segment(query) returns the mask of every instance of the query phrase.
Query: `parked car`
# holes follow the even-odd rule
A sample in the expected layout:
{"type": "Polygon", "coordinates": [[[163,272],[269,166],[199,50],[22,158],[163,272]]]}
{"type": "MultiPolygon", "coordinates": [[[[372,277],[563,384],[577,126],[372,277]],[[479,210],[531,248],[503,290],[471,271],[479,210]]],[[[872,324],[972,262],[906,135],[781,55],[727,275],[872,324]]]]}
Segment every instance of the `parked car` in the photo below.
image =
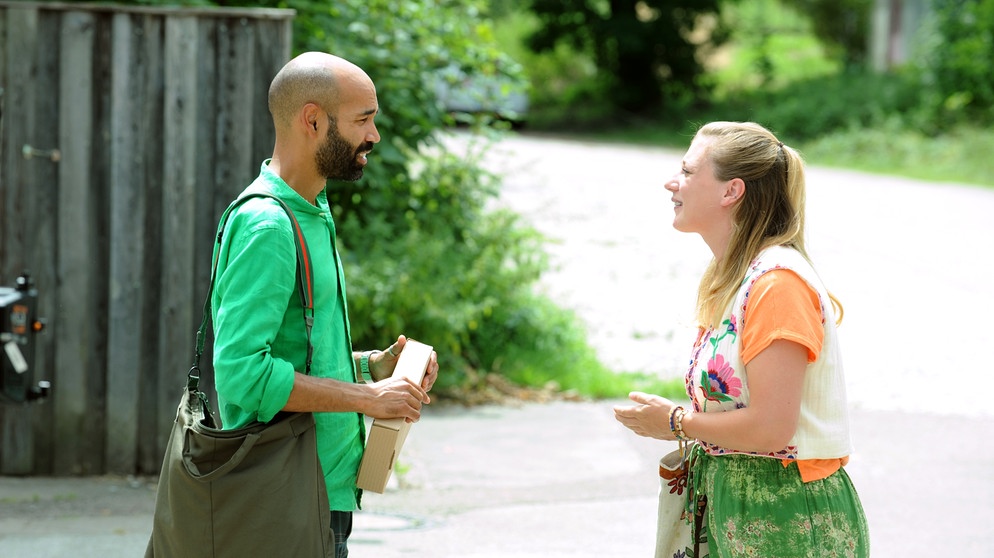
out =
{"type": "Polygon", "coordinates": [[[438,74],[435,83],[435,91],[439,102],[444,109],[451,113],[478,114],[487,114],[497,118],[519,124],[524,122],[529,106],[529,99],[525,86],[520,82],[504,74],[487,75],[482,73],[468,74],[456,65],[444,67],[438,74]]]}

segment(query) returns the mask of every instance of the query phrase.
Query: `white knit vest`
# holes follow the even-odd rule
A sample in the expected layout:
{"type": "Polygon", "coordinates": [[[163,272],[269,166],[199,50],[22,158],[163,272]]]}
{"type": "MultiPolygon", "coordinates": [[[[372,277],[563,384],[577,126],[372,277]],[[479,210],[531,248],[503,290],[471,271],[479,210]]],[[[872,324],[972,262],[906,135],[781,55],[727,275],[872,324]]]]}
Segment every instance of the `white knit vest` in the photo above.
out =
{"type": "MultiPolygon", "coordinates": [[[[742,360],[740,333],[748,318],[745,314],[748,297],[755,281],[763,274],[774,269],[788,269],[796,273],[816,291],[821,302],[824,333],[823,347],[816,361],[808,364],[805,374],[798,427],[788,446],[781,451],[767,454],[751,454],[786,459],[836,458],[849,455],[852,451],[843,367],[834,315],[828,294],[819,277],[804,257],[794,249],[779,246],[766,249],[753,261],[732,304],[725,312],[725,318],[719,328],[705,331],[695,346],[687,379],[688,392],[696,412],[721,412],[747,407],[750,401],[745,364],[742,360]]],[[[721,447],[701,440],[703,448],[710,454],[749,453],[721,447]]]]}

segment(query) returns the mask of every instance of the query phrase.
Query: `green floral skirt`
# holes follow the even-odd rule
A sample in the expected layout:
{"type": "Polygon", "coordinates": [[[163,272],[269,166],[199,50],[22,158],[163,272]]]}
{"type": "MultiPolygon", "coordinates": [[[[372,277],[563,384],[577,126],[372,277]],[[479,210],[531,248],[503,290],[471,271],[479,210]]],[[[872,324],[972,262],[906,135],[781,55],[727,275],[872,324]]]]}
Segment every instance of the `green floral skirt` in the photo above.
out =
{"type": "Polygon", "coordinates": [[[741,455],[708,456],[698,449],[691,473],[695,496],[707,498],[704,527],[699,535],[707,541],[711,558],[751,557],[774,558],[793,558],[868,557],[870,544],[867,522],[858,496],[845,470],[841,468],[826,479],[802,483],[796,462],[785,468],[779,459],[741,455]]]}

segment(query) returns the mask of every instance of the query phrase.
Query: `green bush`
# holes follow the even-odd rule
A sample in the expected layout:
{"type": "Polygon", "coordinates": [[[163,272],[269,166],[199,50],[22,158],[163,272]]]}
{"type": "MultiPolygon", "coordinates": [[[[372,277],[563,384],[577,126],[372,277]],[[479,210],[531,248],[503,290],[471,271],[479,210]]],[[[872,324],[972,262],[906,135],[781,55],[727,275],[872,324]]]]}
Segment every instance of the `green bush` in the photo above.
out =
{"type": "Polygon", "coordinates": [[[891,174],[898,174],[924,180],[994,186],[994,160],[990,155],[994,150],[994,132],[982,128],[962,125],[950,129],[938,136],[931,136],[908,128],[906,124],[895,117],[891,122],[871,129],[863,128],[837,131],[803,144],[802,151],[809,163],[891,174]]]}
{"type": "MultiPolygon", "coordinates": [[[[328,194],[336,220],[338,245],[346,271],[353,341],[356,348],[385,347],[401,332],[436,346],[443,371],[437,385],[443,389],[497,371],[518,380],[545,383],[552,378],[563,378],[562,387],[569,389],[594,374],[610,385],[611,373],[590,357],[592,353],[583,335],[564,335],[580,331],[577,318],[536,293],[534,285],[547,266],[541,237],[510,211],[490,209],[501,179],[483,170],[480,161],[489,145],[488,140],[506,126],[484,115],[462,119],[482,138],[460,155],[448,153],[438,144],[438,135],[456,122],[437,100],[435,88],[441,68],[457,67],[469,76],[500,77],[523,85],[521,67],[498,47],[486,12],[487,0],[396,1],[390,0],[218,0],[178,0],[180,4],[289,8],[297,11],[293,26],[293,54],[313,50],[335,53],[361,66],[375,82],[381,111],[376,121],[383,140],[375,147],[362,181],[329,184],[328,194]],[[578,372],[574,365],[578,355],[586,367],[578,372]]],[[[173,4],[176,0],[123,0],[133,4],[173,4]]]]}
{"type": "Polygon", "coordinates": [[[987,124],[994,123],[994,0],[932,0],[933,15],[920,34],[914,67],[920,72],[922,89],[925,93],[922,106],[928,123],[939,131],[961,123],[987,124]]]}
{"type": "Polygon", "coordinates": [[[794,82],[776,90],[760,90],[742,94],[729,101],[716,105],[711,112],[728,114],[727,119],[752,120],[759,122],[791,141],[806,140],[841,130],[882,125],[896,115],[914,113],[920,105],[920,92],[914,77],[906,73],[882,74],[856,70],[794,82]]]}
{"type": "MultiPolygon", "coordinates": [[[[446,374],[440,380],[442,387],[459,383],[466,368],[489,373],[500,355],[513,354],[519,349],[504,337],[489,333],[520,326],[507,320],[504,314],[516,312],[547,264],[538,234],[521,224],[515,214],[502,210],[485,211],[485,205],[496,179],[456,156],[444,154],[420,160],[420,170],[410,175],[406,197],[407,209],[398,215],[372,215],[361,225],[358,214],[344,213],[341,226],[354,338],[357,346],[378,346],[400,331],[433,344],[445,362],[446,374]]],[[[540,327],[533,332],[532,343],[557,333],[540,327]]]]}
{"type": "Polygon", "coordinates": [[[316,9],[305,14],[296,34],[300,49],[328,50],[341,54],[367,70],[377,86],[382,113],[377,119],[383,141],[375,148],[364,179],[356,183],[336,183],[328,188],[341,240],[340,245],[348,279],[353,340],[356,347],[381,347],[400,332],[436,346],[444,373],[440,375],[439,388],[454,387],[482,373],[499,372],[514,380],[544,383],[550,378],[574,378],[561,384],[568,389],[586,374],[610,374],[593,361],[583,374],[577,374],[567,357],[549,360],[550,348],[557,347],[567,355],[590,354],[585,337],[576,337],[563,344],[563,331],[576,331],[577,318],[535,293],[534,285],[547,266],[540,236],[510,211],[490,209],[501,179],[483,170],[479,162],[489,146],[486,135],[497,124],[482,117],[471,123],[485,137],[460,155],[447,153],[436,144],[437,134],[453,122],[435,100],[433,85],[437,69],[456,65],[469,74],[498,75],[521,80],[521,68],[497,47],[482,1],[396,2],[390,0],[344,0],[329,8],[317,3],[298,4],[316,9]],[[541,370],[545,378],[524,373],[529,370],[541,370]]]}

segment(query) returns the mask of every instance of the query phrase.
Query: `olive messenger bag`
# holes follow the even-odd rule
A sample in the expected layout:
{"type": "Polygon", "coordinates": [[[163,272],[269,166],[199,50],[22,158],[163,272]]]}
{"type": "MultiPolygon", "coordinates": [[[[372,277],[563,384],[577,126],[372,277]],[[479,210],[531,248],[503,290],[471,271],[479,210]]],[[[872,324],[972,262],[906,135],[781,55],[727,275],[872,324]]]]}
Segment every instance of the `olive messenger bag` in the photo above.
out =
{"type": "MultiPolygon", "coordinates": [[[[224,430],[214,417],[207,396],[199,389],[201,362],[217,264],[215,255],[202,323],[197,333],[194,363],[187,375],[187,381],[168,440],[157,488],[151,534],[145,558],[178,558],[275,557],[326,558],[334,555],[328,498],[318,453],[315,422],[311,413],[280,413],[268,423],[255,422],[239,429],[224,430]]],[[[313,349],[310,336],[314,317],[309,255],[300,225],[289,207],[281,200],[267,193],[243,195],[229,206],[220,219],[215,248],[218,253],[226,221],[232,210],[251,197],[267,197],[278,201],[291,221],[297,249],[297,285],[303,309],[307,339],[306,374],[310,374],[313,349]]]]}

